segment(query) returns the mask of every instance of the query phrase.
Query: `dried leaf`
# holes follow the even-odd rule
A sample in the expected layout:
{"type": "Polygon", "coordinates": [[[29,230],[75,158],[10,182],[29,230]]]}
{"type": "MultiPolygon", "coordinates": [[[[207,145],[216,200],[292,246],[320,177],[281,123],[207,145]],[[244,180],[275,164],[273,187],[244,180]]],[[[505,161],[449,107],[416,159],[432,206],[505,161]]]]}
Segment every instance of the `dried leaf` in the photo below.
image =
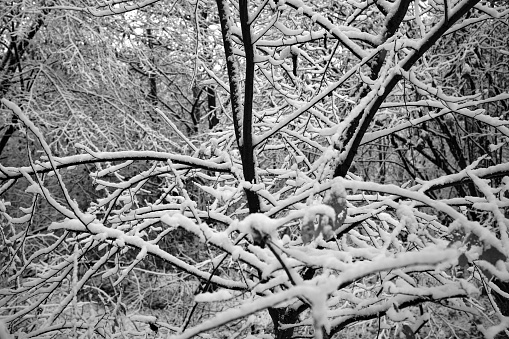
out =
{"type": "MultiPolygon", "coordinates": [[[[507,257],[497,249],[495,247],[491,247],[489,248],[484,250],[480,256],[479,255],[479,259],[484,260],[495,266],[498,260],[506,261],[507,257]]],[[[489,279],[491,279],[493,275],[492,275],[490,271],[484,269],[482,270],[485,276],[489,279]]]]}
{"type": "Polygon", "coordinates": [[[321,232],[326,241],[334,236],[334,231],[338,229],[343,223],[347,215],[346,192],[344,188],[339,181],[335,181],[331,186],[331,189],[327,193],[323,201],[326,205],[330,206],[334,211],[335,218],[331,220],[328,215],[324,215],[323,213],[319,213],[318,225],[315,230],[314,223],[315,218],[304,218],[301,233],[301,237],[304,244],[308,243],[319,236],[321,232]]]}
{"type": "Polygon", "coordinates": [[[311,242],[314,238],[315,231],[314,226],[314,220],[308,220],[308,222],[307,223],[302,225],[301,233],[301,237],[304,244],[307,244],[311,242]]]}
{"type": "Polygon", "coordinates": [[[324,203],[330,206],[334,209],[335,213],[335,219],[332,223],[332,232],[333,232],[340,228],[346,218],[347,214],[346,192],[343,186],[338,181],[332,184],[331,189],[326,196],[324,200],[324,203]]]}
{"type": "Polygon", "coordinates": [[[412,329],[409,325],[405,324],[402,327],[402,332],[405,336],[406,339],[414,339],[415,337],[414,331],[412,329]]]}

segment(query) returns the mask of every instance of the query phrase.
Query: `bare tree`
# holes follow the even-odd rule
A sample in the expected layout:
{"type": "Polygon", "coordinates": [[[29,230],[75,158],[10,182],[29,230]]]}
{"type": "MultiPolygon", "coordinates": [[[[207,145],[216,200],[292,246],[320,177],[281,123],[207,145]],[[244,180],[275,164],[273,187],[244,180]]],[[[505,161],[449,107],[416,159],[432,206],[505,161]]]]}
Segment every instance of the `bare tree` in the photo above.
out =
{"type": "MultiPolygon", "coordinates": [[[[68,19],[80,18],[90,30],[70,25],[53,26],[69,33],[58,36],[64,66],[81,65],[82,69],[63,70],[58,82],[48,72],[46,83],[31,89],[35,99],[21,105],[14,89],[2,98],[3,109],[14,116],[22,134],[40,153],[28,152],[26,165],[14,166],[2,159],[0,176],[3,258],[0,316],[10,332],[22,337],[50,337],[57,332],[78,333],[97,337],[146,335],[139,328],[177,338],[191,338],[228,326],[228,336],[332,338],[360,324],[368,324],[373,335],[416,337],[420,333],[451,336],[462,330],[469,335],[491,337],[506,330],[509,239],[506,216],[509,164],[505,148],[509,135],[505,118],[509,97],[507,90],[507,34],[509,9],[503,1],[457,0],[378,0],[305,3],[301,0],[173,3],[148,0],[94,4],[46,4],[37,8],[47,16],[59,13],[68,19]],[[182,281],[200,280],[185,316],[172,322],[135,303],[129,290],[136,281],[139,296],[144,296],[140,271],[150,276],[186,274],[182,281]],[[101,195],[81,206],[68,191],[69,170],[77,166],[94,166],[90,176],[101,195]],[[76,118],[72,128],[62,127],[70,142],[78,142],[76,154],[55,154],[57,139],[41,112],[54,108],[76,118]],[[98,278],[111,281],[110,290],[99,289],[104,314],[99,317],[84,311],[83,293],[98,278]],[[480,324],[467,329],[440,328],[434,314],[445,307],[480,324]],[[168,239],[182,231],[197,240],[180,252],[165,245],[168,239]],[[40,200],[59,215],[33,230],[40,200]],[[257,333],[251,328],[260,312],[269,316],[273,324],[272,334],[257,333]],[[82,103],[49,99],[44,107],[34,105],[42,98],[75,98],[79,87],[95,100],[82,103]],[[16,203],[8,193],[21,184],[32,198],[16,203]],[[101,121],[101,101],[121,112],[101,121]],[[202,303],[218,306],[201,320],[197,310],[202,303]],[[200,129],[207,115],[216,117],[221,123],[200,129]],[[101,143],[91,129],[75,131],[88,121],[95,124],[101,143]],[[77,108],[89,107],[87,114],[74,115],[77,108]],[[46,94],[47,88],[57,88],[58,94],[46,94]],[[149,133],[151,143],[138,134],[149,133]],[[125,32],[127,39],[110,33],[125,32]],[[71,40],[73,48],[62,48],[71,40]]],[[[62,118],[51,123],[61,127],[62,118]]]]}

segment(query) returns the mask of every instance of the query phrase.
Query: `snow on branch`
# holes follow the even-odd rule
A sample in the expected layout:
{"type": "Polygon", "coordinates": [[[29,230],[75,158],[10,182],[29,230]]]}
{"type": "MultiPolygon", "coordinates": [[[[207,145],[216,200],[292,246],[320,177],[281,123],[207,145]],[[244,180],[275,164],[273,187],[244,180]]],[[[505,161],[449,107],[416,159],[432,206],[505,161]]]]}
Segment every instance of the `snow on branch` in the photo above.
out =
{"type": "Polygon", "coordinates": [[[430,120],[436,119],[449,113],[457,113],[480,121],[498,129],[503,135],[508,135],[509,131],[506,126],[506,122],[497,118],[493,118],[482,114],[484,109],[470,110],[466,108],[487,103],[495,102],[509,99],[509,94],[501,94],[493,97],[481,100],[467,101],[463,103],[453,105],[453,108],[442,100],[423,100],[414,102],[398,103],[386,103],[381,105],[381,108],[385,108],[402,106],[407,107],[429,107],[441,110],[437,112],[431,112],[425,115],[386,129],[375,132],[366,133],[361,141],[361,145],[368,143],[402,130],[416,126],[430,120]]]}
{"type": "Polygon", "coordinates": [[[86,7],[64,6],[54,6],[42,7],[42,9],[47,10],[64,10],[79,11],[84,12],[93,16],[98,17],[110,16],[129,12],[141,9],[148,6],[152,5],[161,0],[145,0],[138,3],[130,4],[132,5],[124,4],[126,0],[110,0],[99,3],[94,7],[86,7]]]}
{"type": "MultiPolygon", "coordinates": [[[[130,246],[135,247],[149,254],[156,256],[181,269],[204,280],[211,279],[212,282],[231,289],[237,289],[241,290],[246,287],[244,283],[236,282],[215,276],[211,276],[209,273],[201,271],[194,266],[188,264],[163,250],[157,245],[143,239],[137,235],[130,235],[120,230],[107,227],[102,224],[95,222],[89,224],[87,229],[83,223],[76,219],[68,219],[61,222],[55,222],[50,225],[49,230],[55,230],[62,229],[73,232],[90,232],[96,239],[112,240],[118,247],[130,246]]],[[[182,216],[178,221],[179,225],[184,226],[195,225],[192,221],[182,216]]],[[[174,224],[173,219],[168,219],[162,218],[172,224],[174,224]]],[[[214,240],[214,236],[208,240],[214,240]]]]}
{"type": "MultiPolygon", "coordinates": [[[[188,156],[162,152],[150,151],[118,151],[114,152],[94,152],[90,154],[85,154],[62,157],[54,157],[54,169],[60,169],[72,167],[79,165],[90,164],[112,161],[144,160],[165,161],[170,160],[176,164],[182,165],[182,168],[194,168],[222,172],[229,172],[231,168],[231,164],[227,163],[223,163],[221,158],[205,160],[188,156]]],[[[12,167],[0,166],[0,179],[17,179],[22,177],[24,173],[28,174],[39,173],[48,173],[54,170],[50,162],[37,163],[32,167],[12,167]]]]}

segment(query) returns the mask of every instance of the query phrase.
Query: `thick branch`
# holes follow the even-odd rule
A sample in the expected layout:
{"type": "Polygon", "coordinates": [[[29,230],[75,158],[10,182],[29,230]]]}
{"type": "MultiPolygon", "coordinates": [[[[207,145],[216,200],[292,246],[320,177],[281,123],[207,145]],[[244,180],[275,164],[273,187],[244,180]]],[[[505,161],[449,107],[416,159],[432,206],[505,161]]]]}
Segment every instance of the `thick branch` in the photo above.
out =
{"type": "MultiPolygon", "coordinates": [[[[246,58],[246,62],[244,107],[242,127],[243,131],[243,143],[241,146],[241,153],[243,165],[243,169],[244,177],[246,181],[254,184],[256,179],[255,176],[255,165],[253,147],[252,128],[254,77],[254,51],[251,37],[251,33],[247,0],[239,0],[240,20],[243,38],[244,47],[246,58]]],[[[247,197],[250,213],[256,213],[260,211],[260,203],[258,197],[252,190],[246,188],[245,192],[247,197]]]]}
{"type": "Polygon", "coordinates": [[[227,1],[221,0],[216,0],[216,2],[218,9],[224,48],[229,82],[231,104],[235,135],[239,149],[242,145],[242,134],[241,129],[242,125],[241,118],[240,90],[238,82],[240,78],[239,73],[235,64],[235,58],[232,45],[229,19],[231,16],[227,1]]]}

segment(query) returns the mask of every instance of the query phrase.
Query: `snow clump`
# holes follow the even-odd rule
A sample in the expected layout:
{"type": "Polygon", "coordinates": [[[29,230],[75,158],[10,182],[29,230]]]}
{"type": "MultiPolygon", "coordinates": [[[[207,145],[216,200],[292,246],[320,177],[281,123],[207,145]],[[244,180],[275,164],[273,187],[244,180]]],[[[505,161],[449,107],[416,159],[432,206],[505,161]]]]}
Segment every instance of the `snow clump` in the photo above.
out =
{"type": "Polygon", "coordinates": [[[254,213],[249,215],[237,225],[238,231],[244,233],[249,234],[253,239],[254,244],[264,247],[265,243],[269,240],[271,240],[274,234],[276,233],[278,225],[277,221],[272,219],[264,214],[258,213],[254,213]]]}

